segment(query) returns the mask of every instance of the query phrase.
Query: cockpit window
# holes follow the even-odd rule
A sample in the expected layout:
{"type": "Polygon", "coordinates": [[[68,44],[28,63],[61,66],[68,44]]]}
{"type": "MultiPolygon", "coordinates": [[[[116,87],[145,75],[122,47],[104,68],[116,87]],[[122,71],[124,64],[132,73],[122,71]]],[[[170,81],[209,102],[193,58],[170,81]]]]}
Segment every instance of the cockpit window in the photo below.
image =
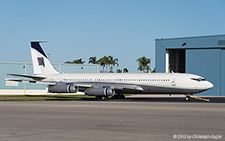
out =
{"type": "Polygon", "coordinates": [[[191,78],[191,79],[199,82],[204,81],[206,81],[206,79],[202,78],[191,78]]]}

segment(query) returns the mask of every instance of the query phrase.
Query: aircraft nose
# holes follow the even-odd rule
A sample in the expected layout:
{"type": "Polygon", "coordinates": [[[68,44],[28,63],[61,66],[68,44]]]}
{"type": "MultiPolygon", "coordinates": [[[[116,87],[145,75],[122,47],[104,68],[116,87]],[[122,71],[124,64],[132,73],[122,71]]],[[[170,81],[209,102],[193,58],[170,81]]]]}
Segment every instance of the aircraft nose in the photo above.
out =
{"type": "Polygon", "coordinates": [[[201,86],[196,86],[198,92],[202,92],[210,89],[213,88],[214,85],[210,82],[209,81],[205,81],[204,84],[203,82],[201,86]]]}
{"type": "Polygon", "coordinates": [[[210,82],[209,81],[207,85],[208,89],[210,89],[214,87],[214,85],[210,82]]]}

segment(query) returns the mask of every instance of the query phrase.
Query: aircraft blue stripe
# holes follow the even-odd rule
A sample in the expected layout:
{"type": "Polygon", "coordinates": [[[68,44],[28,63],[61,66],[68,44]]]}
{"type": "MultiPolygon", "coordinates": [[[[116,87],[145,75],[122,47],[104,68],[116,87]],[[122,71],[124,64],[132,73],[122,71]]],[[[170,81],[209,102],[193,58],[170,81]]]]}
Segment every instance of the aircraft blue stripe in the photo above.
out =
{"type": "Polygon", "coordinates": [[[41,46],[40,47],[40,42],[31,42],[31,47],[35,49],[40,53],[47,58],[48,58],[44,52],[41,46]]]}

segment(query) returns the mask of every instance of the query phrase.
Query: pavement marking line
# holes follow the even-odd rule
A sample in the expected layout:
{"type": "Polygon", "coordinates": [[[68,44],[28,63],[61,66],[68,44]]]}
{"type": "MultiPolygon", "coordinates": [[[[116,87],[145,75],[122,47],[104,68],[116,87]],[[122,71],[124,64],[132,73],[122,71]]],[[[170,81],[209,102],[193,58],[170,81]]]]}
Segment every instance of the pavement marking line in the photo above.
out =
{"type": "Polygon", "coordinates": [[[19,137],[28,136],[41,135],[47,134],[58,133],[62,133],[75,131],[79,131],[79,129],[71,129],[69,130],[55,131],[44,132],[40,133],[26,134],[18,135],[8,136],[4,136],[0,137],[0,139],[9,138],[19,137]]]}

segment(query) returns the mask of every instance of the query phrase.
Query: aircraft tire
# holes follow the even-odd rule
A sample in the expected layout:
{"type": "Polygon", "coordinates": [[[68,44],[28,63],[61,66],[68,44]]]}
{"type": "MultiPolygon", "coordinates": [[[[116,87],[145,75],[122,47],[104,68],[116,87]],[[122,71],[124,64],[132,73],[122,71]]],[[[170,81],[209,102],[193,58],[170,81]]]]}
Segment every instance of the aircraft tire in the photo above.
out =
{"type": "Polygon", "coordinates": [[[113,98],[116,99],[125,99],[125,96],[122,94],[117,94],[119,95],[114,95],[113,98]]]}
{"type": "Polygon", "coordinates": [[[99,100],[108,100],[108,96],[96,96],[96,99],[99,100]]]}
{"type": "Polygon", "coordinates": [[[186,101],[190,101],[190,96],[186,96],[185,99],[186,101]]]}
{"type": "Polygon", "coordinates": [[[125,96],[123,95],[119,95],[119,99],[125,99],[125,96]]]}

